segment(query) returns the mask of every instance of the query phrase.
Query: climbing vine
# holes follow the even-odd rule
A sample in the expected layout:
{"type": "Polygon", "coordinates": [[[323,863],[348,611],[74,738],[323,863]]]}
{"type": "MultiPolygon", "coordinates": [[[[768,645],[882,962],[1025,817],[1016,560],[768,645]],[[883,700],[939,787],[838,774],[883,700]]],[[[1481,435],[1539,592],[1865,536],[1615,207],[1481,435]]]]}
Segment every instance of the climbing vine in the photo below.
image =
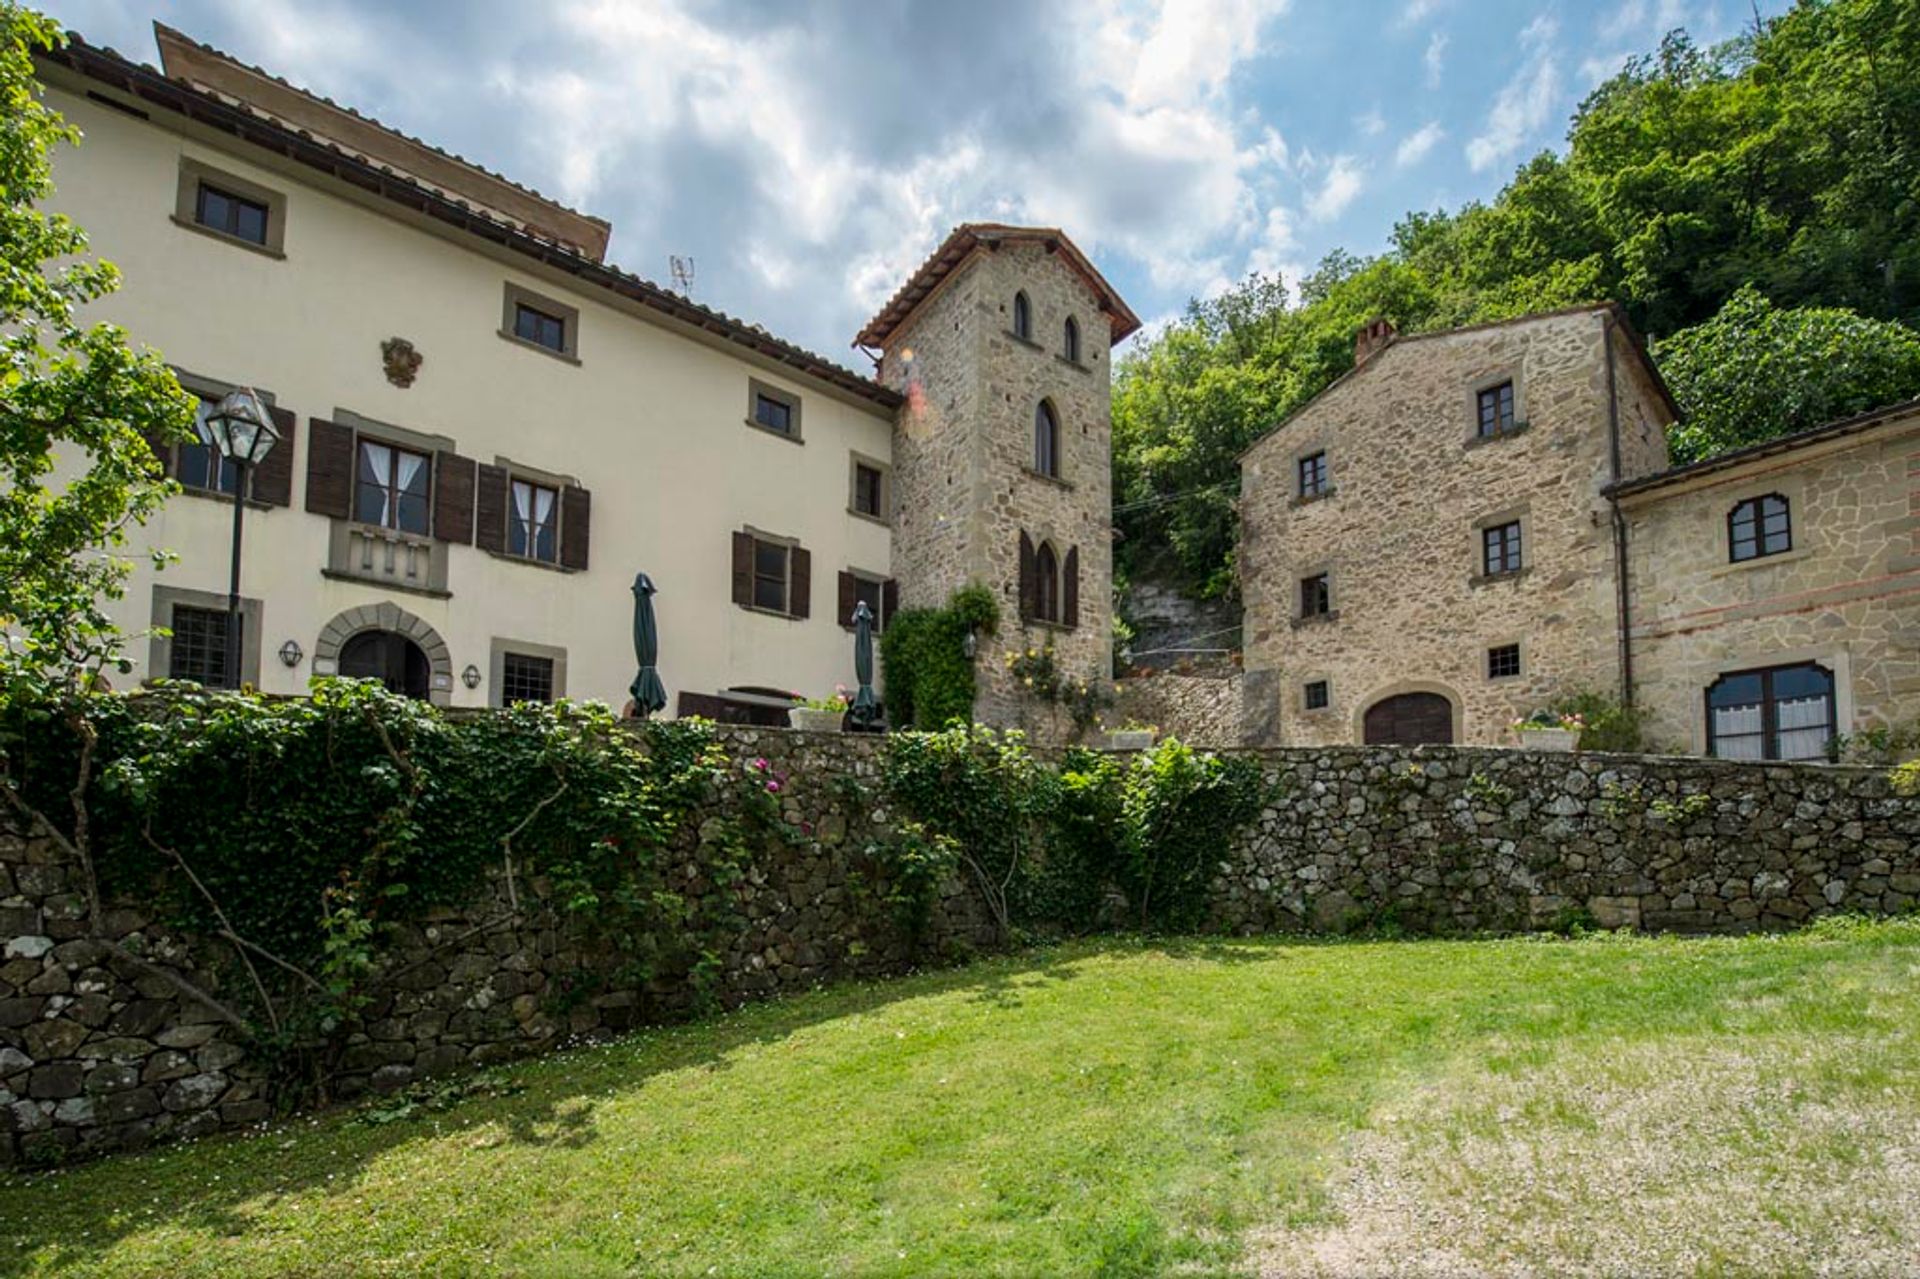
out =
{"type": "Polygon", "coordinates": [[[974,660],[965,654],[969,632],[983,639],[997,629],[998,607],[990,590],[976,583],[956,591],[944,608],[905,608],[890,618],[881,638],[886,712],[894,729],[942,730],[953,720],[970,720],[977,691],[974,660]]]}

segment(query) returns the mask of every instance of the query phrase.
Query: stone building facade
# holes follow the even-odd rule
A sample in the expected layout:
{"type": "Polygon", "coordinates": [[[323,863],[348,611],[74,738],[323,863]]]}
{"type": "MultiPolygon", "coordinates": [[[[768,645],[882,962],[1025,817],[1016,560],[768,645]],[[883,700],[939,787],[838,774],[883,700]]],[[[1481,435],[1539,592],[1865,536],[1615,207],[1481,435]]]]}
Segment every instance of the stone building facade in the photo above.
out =
{"type": "Polygon", "coordinates": [[[1359,334],[1354,369],[1243,456],[1241,576],[1245,601],[1248,741],[1270,743],[1514,743],[1511,723],[1563,695],[1590,690],[1643,708],[1652,744],[1695,753],[1796,760],[1826,757],[1836,737],[1920,717],[1919,409],[1909,404],[1691,466],[1669,469],[1663,434],[1677,412],[1654,366],[1616,307],[1596,306],[1404,339],[1382,323],[1359,334]]]}
{"type": "Polygon", "coordinates": [[[1009,652],[1051,647],[1068,677],[1088,682],[1110,678],[1112,668],[1110,347],[1138,327],[1138,321],[1069,240],[1057,230],[973,224],[958,228],[862,333],[858,343],[879,350],[879,379],[904,399],[895,434],[893,477],[898,509],[893,568],[904,605],[937,606],[968,582],[988,585],[1001,607],[998,633],[980,645],[980,720],[1054,734],[1056,717],[1020,695],[1003,658],[1009,652]]]}

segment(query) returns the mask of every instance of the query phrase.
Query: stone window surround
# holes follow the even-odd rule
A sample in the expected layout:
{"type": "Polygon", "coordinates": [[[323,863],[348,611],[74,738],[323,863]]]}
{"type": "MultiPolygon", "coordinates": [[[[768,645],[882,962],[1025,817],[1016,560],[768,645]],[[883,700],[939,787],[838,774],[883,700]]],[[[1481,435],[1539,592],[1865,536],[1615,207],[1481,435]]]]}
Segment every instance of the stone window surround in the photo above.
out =
{"type": "Polygon", "coordinates": [[[1334,449],[1327,444],[1315,441],[1298,447],[1293,451],[1289,464],[1290,508],[1297,508],[1325,500],[1335,495],[1337,487],[1334,481],[1334,449]],[[1324,456],[1324,486],[1319,492],[1308,494],[1300,490],[1300,467],[1302,462],[1317,454],[1324,456]]]}
{"type": "MultiPolygon", "coordinates": [[[[179,605],[227,613],[230,598],[224,593],[155,584],[152,589],[150,623],[155,629],[150,638],[147,679],[166,678],[171,656],[171,637],[159,634],[159,628],[171,628],[173,609],[179,605]]],[[[241,681],[258,688],[260,683],[264,605],[260,599],[243,596],[241,600],[242,636],[239,673],[241,681]]]]}
{"type": "Polygon", "coordinates": [[[1485,446],[1524,435],[1530,428],[1527,385],[1519,366],[1506,366],[1471,379],[1465,383],[1462,398],[1463,410],[1468,426],[1464,446],[1470,448],[1485,446]],[[1514,426],[1508,431],[1486,436],[1479,434],[1479,409],[1478,400],[1480,393],[1510,381],[1514,389],[1514,426]]]}
{"type": "Polygon", "coordinates": [[[748,377],[749,389],[745,419],[745,424],[755,430],[772,437],[794,444],[804,444],[802,397],[795,391],[769,383],[755,377],[748,377]],[[783,432],[760,423],[757,418],[757,402],[763,396],[788,406],[791,430],[783,432]]]}
{"type": "Polygon", "coordinates": [[[491,640],[488,673],[488,706],[500,709],[504,677],[505,657],[509,652],[525,656],[549,659],[552,663],[552,696],[556,701],[566,696],[567,650],[562,647],[494,636],[491,640]]]}
{"type": "Polygon", "coordinates": [[[344,610],[326,623],[315,642],[312,661],[312,672],[318,676],[337,676],[339,654],[349,639],[365,631],[376,630],[395,632],[413,640],[426,655],[430,666],[429,702],[442,707],[450,705],[453,682],[453,667],[447,644],[431,625],[389,601],[381,600],[344,610]]]}
{"type": "Polygon", "coordinates": [[[762,616],[797,622],[809,620],[794,616],[791,610],[793,602],[793,558],[791,552],[804,546],[798,537],[768,532],[750,524],[743,524],[740,529],[756,541],[783,547],[788,550],[786,573],[786,596],[788,607],[787,611],[774,610],[751,603],[736,606],[762,616]]]}
{"type": "Polygon", "coordinates": [[[1804,473],[1776,472],[1770,475],[1754,477],[1739,486],[1727,485],[1724,499],[1717,503],[1714,521],[1717,563],[1710,572],[1713,577],[1762,569],[1807,558],[1813,551],[1810,538],[1803,536],[1810,528],[1805,518],[1808,509],[1804,473]],[[1787,499],[1791,548],[1787,551],[1736,561],[1732,559],[1730,514],[1741,501],[1776,494],[1787,499]]]}
{"type": "MultiPolygon", "coordinates": [[[[243,385],[204,376],[176,366],[169,366],[184,389],[198,396],[218,400],[243,385]]],[[[232,496],[226,493],[181,484],[179,490],[180,494],[231,506],[232,496]]],[[[277,407],[276,396],[272,391],[257,387],[252,387],[269,408],[277,407]]],[[[243,500],[250,510],[266,511],[274,509],[270,504],[257,500],[249,495],[243,500]]],[[[283,440],[275,444],[276,448],[293,446],[291,441],[283,440]]],[[[247,487],[251,488],[253,472],[249,471],[247,487]]]]}
{"type": "Polygon", "coordinates": [[[180,228],[277,260],[285,260],[284,235],[287,204],[285,193],[241,177],[184,153],[180,158],[176,205],[171,220],[180,228]],[[198,189],[203,180],[209,185],[264,205],[268,209],[265,244],[259,244],[201,224],[197,219],[198,189]]]}
{"type": "Polygon", "coordinates": [[[579,570],[566,567],[559,562],[558,556],[565,530],[564,504],[561,499],[566,488],[578,486],[577,477],[547,471],[514,461],[503,455],[495,455],[493,465],[507,472],[508,519],[513,518],[512,482],[518,479],[553,489],[555,494],[555,537],[556,559],[550,562],[527,556],[515,555],[508,551],[485,551],[492,557],[514,564],[571,575],[579,570]]]}
{"type": "Polygon", "coordinates": [[[498,336],[516,346],[577,366],[582,363],[578,355],[579,310],[510,279],[504,282],[502,321],[498,336]],[[515,330],[516,310],[522,304],[560,319],[563,326],[563,348],[557,351],[544,345],[521,337],[515,330]]]}
{"type": "Polygon", "coordinates": [[[1290,623],[1294,628],[1333,623],[1340,618],[1341,591],[1337,566],[1331,560],[1305,566],[1292,574],[1292,597],[1290,603],[1290,623]],[[1306,580],[1324,574],[1327,580],[1328,612],[1309,615],[1303,612],[1302,586],[1306,580]]]}
{"type": "Polygon", "coordinates": [[[1704,758],[1708,757],[1707,691],[1722,677],[1751,671],[1804,664],[1816,664],[1831,672],[1834,686],[1834,727],[1837,734],[1851,733],[1856,719],[1850,653],[1846,647],[1801,646],[1787,649],[1757,651],[1741,648],[1742,656],[1729,656],[1707,666],[1691,691],[1691,753],[1704,758]]]}
{"type": "Polygon", "coordinates": [[[1334,681],[1329,673],[1312,673],[1300,680],[1297,686],[1298,696],[1298,713],[1304,716],[1332,716],[1335,712],[1334,681]],[[1327,704],[1317,707],[1307,705],[1307,691],[1309,687],[1316,684],[1325,685],[1327,704]]]}
{"type": "Polygon", "coordinates": [[[893,496],[893,484],[890,465],[883,460],[850,450],[848,465],[848,491],[847,514],[889,528],[892,524],[893,496]],[[877,515],[859,510],[857,506],[858,469],[863,466],[879,472],[881,479],[881,513],[877,515]]]}
{"type": "Polygon", "coordinates": [[[1526,679],[1532,670],[1530,645],[1525,636],[1502,636],[1490,639],[1482,644],[1479,659],[1480,672],[1483,680],[1489,683],[1505,685],[1526,679]],[[1518,649],[1519,671],[1513,675],[1493,676],[1490,669],[1491,652],[1496,648],[1512,647],[1518,649]]]}
{"type": "Polygon", "coordinates": [[[1528,575],[1535,566],[1534,528],[1531,520],[1529,503],[1522,503],[1481,517],[1473,523],[1470,538],[1471,557],[1468,581],[1470,586],[1516,581],[1528,575]],[[1485,570],[1484,532],[1489,529],[1517,521],[1520,526],[1522,567],[1518,570],[1489,575],[1485,570]]]}
{"type": "Polygon", "coordinates": [[[429,533],[425,534],[403,534],[383,526],[365,524],[351,518],[329,518],[328,558],[320,573],[327,579],[373,584],[376,588],[440,599],[451,598],[447,586],[448,545],[431,537],[432,508],[438,496],[432,465],[435,452],[457,452],[455,441],[450,437],[418,431],[373,419],[336,405],[331,420],[356,432],[350,511],[357,500],[359,436],[371,437],[375,442],[391,445],[428,456],[429,533]],[[424,582],[415,583],[359,572],[352,565],[351,545],[357,530],[370,531],[370,535],[425,547],[430,565],[424,582]]]}

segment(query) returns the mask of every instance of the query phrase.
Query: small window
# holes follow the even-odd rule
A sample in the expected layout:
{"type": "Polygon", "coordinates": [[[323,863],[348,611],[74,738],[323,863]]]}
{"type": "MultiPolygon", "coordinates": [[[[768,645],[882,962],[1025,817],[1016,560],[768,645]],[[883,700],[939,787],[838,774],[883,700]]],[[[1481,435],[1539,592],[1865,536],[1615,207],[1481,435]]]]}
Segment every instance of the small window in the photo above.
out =
{"type": "Polygon", "coordinates": [[[236,463],[222,457],[216,447],[204,442],[207,419],[220,402],[215,397],[199,396],[195,412],[195,442],[182,442],[177,447],[175,477],[183,487],[206,492],[232,494],[237,487],[239,469],[236,463]]]}
{"type": "Polygon", "coordinates": [[[1488,438],[1509,433],[1516,429],[1514,385],[1510,380],[1478,392],[1478,436],[1488,438]]]}
{"type": "Polygon", "coordinates": [[[1077,364],[1081,362],[1080,339],[1080,330],[1075,318],[1070,316],[1064,322],[1063,331],[1062,355],[1067,360],[1077,364]]]}
{"type": "Polygon", "coordinates": [[[502,705],[511,705],[522,702],[550,703],[554,698],[554,663],[553,658],[510,652],[502,654],[500,699],[502,705]]]}
{"type": "Polygon", "coordinates": [[[802,438],[802,421],[801,400],[797,395],[755,379],[749,379],[749,400],[747,421],[751,425],[796,442],[802,438]]]}
{"type": "Polygon", "coordinates": [[[1327,464],[1325,452],[1321,451],[1298,460],[1298,474],[1299,496],[1310,497],[1323,495],[1327,490],[1327,464]]]}
{"type": "Polygon", "coordinates": [[[1044,476],[1059,478],[1059,429],[1057,417],[1050,403],[1043,401],[1036,407],[1034,423],[1034,470],[1044,476]]]}
{"type": "Polygon", "coordinates": [[[511,481],[511,508],[509,513],[508,550],[510,554],[550,563],[558,561],[558,491],[554,488],[518,479],[511,481]]]}
{"type": "Polygon", "coordinates": [[[230,687],[226,669],[226,648],[229,613],[217,610],[176,604],[172,609],[170,627],[172,635],[169,651],[167,678],[195,681],[209,688],[230,687]]]}
{"type": "Polygon", "coordinates": [[[1500,679],[1516,677],[1521,674],[1521,651],[1518,643],[1491,647],[1487,652],[1487,673],[1489,679],[1500,679]]]}
{"type": "Polygon", "coordinates": [[[1034,593],[1035,619],[1057,623],[1060,619],[1060,589],[1058,560],[1050,544],[1043,543],[1036,552],[1034,563],[1034,593]]]}
{"type": "Polygon", "coordinates": [[[195,221],[207,228],[264,247],[268,241],[269,210],[266,204],[219,188],[202,180],[198,185],[194,213],[195,221]]]}
{"type": "Polygon", "coordinates": [[[1483,529],[1483,574],[1489,577],[1521,572],[1523,565],[1522,542],[1522,529],[1519,521],[1513,521],[1483,529]]]}
{"type": "Polygon", "coordinates": [[[1708,753],[1719,758],[1746,760],[1820,760],[1828,757],[1837,730],[1833,678],[1827,669],[1811,663],[1724,675],[1707,690],[1708,753]]]}
{"type": "Polygon", "coordinates": [[[753,546],[753,602],[755,607],[779,613],[787,613],[791,557],[789,547],[756,539],[753,546]]]}
{"type": "Polygon", "coordinates": [[[1738,562],[1785,553],[1792,549],[1789,502],[1778,493],[1739,502],[1729,514],[1729,544],[1731,561],[1738,562]]]}
{"type": "Polygon", "coordinates": [[[1302,617],[1313,617],[1329,615],[1331,611],[1330,575],[1325,572],[1302,578],[1300,585],[1300,612],[1302,617]]]}
{"type": "Polygon", "coordinates": [[[514,334],[521,339],[563,354],[568,350],[565,318],[547,312],[524,302],[518,302],[515,307],[514,334]]]}
{"type": "Polygon", "coordinates": [[[1303,705],[1306,710],[1324,710],[1330,706],[1330,687],[1327,680],[1315,680],[1305,684],[1303,690],[1303,705]]]}
{"type": "Polygon", "coordinates": [[[423,536],[428,532],[430,467],[426,455],[365,439],[358,441],[354,517],[358,522],[423,536]]]}
{"type": "Polygon", "coordinates": [[[1024,340],[1032,341],[1032,310],[1030,302],[1024,292],[1017,292],[1013,302],[1013,331],[1016,336],[1024,340]]]}
{"type": "Polygon", "coordinates": [[[884,472],[876,467],[857,462],[854,466],[853,485],[854,510],[877,519],[885,519],[884,472]]]}

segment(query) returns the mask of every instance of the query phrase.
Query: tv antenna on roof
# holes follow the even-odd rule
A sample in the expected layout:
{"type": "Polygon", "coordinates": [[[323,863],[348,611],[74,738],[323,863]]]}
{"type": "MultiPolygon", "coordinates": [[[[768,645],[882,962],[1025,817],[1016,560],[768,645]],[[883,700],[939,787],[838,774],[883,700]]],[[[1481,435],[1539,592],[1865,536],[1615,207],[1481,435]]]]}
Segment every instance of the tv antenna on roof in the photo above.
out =
{"type": "Polygon", "coordinates": [[[695,273],[695,264],[693,258],[670,254],[670,272],[677,291],[688,297],[692,296],[695,273]]]}

